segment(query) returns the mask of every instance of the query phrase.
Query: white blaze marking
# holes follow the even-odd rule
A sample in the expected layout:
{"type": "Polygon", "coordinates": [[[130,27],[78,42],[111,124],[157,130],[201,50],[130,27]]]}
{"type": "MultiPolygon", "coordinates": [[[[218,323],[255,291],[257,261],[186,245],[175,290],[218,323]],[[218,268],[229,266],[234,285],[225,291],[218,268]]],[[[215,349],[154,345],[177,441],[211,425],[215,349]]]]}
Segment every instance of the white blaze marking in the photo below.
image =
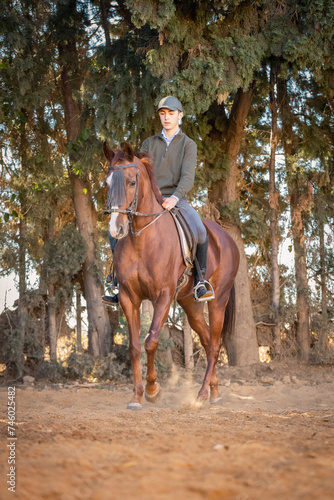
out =
{"type": "MultiPolygon", "coordinates": [[[[117,218],[119,214],[120,213],[114,212],[111,215],[109,225],[109,231],[111,236],[115,238],[117,236],[118,230],[116,224],[117,218]]],[[[114,206],[113,205],[112,209],[116,209],[120,207],[114,206]]]]}
{"type": "Polygon", "coordinates": [[[109,188],[110,188],[112,179],[113,172],[110,172],[112,173],[108,176],[107,177],[106,182],[109,188]]]}
{"type": "MultiPolygon", "coordinates": [[[[117,218],[119,214],[116,212],[115,212],[111,214],[109,225],[109,230],[110,234],[112,237],[116,237],[117,233],[117,229],[116,224],[117,218]]],[[[107,185],[109,189],[110,189],[112,182],[113,173],[112,171],[108,177],[107,176],[106,183],[107,185]]],[[[116,206],[113,206],[110,208],[115,209],[120,208],[116,206]]]]}

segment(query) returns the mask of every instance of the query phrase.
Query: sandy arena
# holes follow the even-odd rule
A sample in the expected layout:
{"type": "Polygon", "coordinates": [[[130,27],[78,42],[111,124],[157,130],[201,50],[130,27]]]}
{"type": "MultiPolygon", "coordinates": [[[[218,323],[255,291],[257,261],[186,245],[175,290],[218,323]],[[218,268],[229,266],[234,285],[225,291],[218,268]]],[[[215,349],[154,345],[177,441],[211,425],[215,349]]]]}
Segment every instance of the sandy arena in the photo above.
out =
{"type": "Polygon", "coordinates": [[[200,410],[191,406],[199,388],[202,374],[185,378],[185,371],[176,371],[162,384],[163,392],[160,401],[154,405],[144,402],[143,411],[135,412],[125,409],[133,391],[130,383],[113,385],[83,384],[16,386],[17,417],[16,472],[16,493],[8,492],[6,483],[9,470],[7,440],[7,387],[0,387],[1,417],[1,499],[37,500],[41,499],[64,500],[189,499],[193,500],[214,499],[256,500],[260,499],[307,500],[333,499],[334,483],[334,367],[315,367],[278,364],[239,369],[226,367],[219,370],[223,403],[219,406],[212,406],[208,403],[200,410]]]}

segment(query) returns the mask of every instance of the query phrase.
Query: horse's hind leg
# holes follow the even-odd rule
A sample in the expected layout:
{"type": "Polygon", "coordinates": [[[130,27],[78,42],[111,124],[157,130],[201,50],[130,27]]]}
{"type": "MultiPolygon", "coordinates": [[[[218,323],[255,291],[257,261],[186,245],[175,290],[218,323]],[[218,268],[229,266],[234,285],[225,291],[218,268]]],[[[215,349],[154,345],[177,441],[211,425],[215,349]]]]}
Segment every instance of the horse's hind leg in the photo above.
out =
{"type": "Polygon", "coordinates": [[[160,331],[168,315],[172,298],[169,290],[163,290],[154,305],[154,313],[149,332],[145,340],[145,348],[147,355],[147,369],[145,393],[145,398],[152,403],[156,402],[160,396],[160,386],[156,381],[157,375],[154,363],[155,354],[158,346],[158,342],[160,331]]]}
{"type": "Polygon", "coordinates": [[[197,397],[197,403],[204,403],[208,397],[208,390],[210,385],[211,392],[210,396],[211,402],[216,402],[220,399],[218,389],[218,379],[216,373],[216,365],[221,347],[222,337],[221,339],[224,322],[225,310],[228,299],[217,300],[217,299],[209,303],[209,312],[210,334],[208,353],[208,361],[207,368],[202,386],[197,397]]]}
{"type": "MultiPolygon", "coordinates": [[[[203,312],[204,307],[203,303],[194,302],[193,297],[187,297],[187,298],[180,300],[179,303],[186,313],[191,327],[199,336],[202,345],[206,353],[207,361],[209,361],[210,351],[210,329],[205,320],[203,312]]],[[[215,363],[212,369],[209,385],[210,387],[210,401],[215,402],[220,399],[218,389],[218,378],[216,374],[216,365],[215,363]]],[[[221,340],[219,337],[219,342],[218,355],[221,345],[221,340]]],[[[207,393],[206,400],[208,395],[207,393]]]]}

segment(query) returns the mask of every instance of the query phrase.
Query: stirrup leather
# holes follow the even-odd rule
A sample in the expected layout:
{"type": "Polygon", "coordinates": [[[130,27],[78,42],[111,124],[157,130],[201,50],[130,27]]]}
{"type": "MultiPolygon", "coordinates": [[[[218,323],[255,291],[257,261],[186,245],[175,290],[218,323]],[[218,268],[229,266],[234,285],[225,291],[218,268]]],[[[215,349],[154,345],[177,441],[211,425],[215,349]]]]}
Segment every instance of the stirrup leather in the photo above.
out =
{"type": "Polygon", "coordinates": [[[201,280],[203,281],[199,281],[194,288],[194,300],[198,302],[202,302],[210,300],[212,300],[216,297],[215,296],[214,290],[210,282],[206,280],[201,280]],[[212,292],[213,296],[209,298],[205,298],[205,296],[201,297],[198,297],[197,293],[200,286],[200,285],[204,285],[203,284],[207,287],[206,285],[208,285],[209,289],[207,290],[212,292]]]}

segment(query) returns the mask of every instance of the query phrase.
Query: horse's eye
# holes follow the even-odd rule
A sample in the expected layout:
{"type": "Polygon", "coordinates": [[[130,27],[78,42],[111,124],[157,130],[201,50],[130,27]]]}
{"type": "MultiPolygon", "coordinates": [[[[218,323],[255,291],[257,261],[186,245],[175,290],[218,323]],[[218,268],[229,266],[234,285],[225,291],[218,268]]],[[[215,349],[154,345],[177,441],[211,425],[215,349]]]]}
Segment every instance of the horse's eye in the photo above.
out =
{"type": "Polygon", "coordinates": [[[136,184],[136,182],[135,181],[131,181],[130,183],[130,187],[134,187],[136,184]]]}

